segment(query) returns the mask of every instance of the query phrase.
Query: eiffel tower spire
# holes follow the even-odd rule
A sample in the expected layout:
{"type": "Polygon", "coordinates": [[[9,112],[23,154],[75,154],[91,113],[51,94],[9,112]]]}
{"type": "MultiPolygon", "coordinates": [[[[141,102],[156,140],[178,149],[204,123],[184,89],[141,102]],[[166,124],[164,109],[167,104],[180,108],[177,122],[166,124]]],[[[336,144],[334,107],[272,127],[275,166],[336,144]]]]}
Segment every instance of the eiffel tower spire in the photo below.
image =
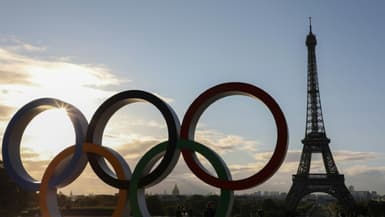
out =
{"type": "Polygon", "coordinates": [[[337,198],[342,204],[346,211],[351,215],[355,205],[353,198],[344,183],[344,175],[340,174],[335,163],[329,146],[330,140],[326,135],[321,105],[316,58],[315,48],[317,43],[316,36],[312,33],[311,18],[309,18],[310,22],[309,28],[309,32],[306,38],[306,43],[308,54],[307,81],[307,110],[306,117],[305,138],[302,140],[303,146],[301,157],[296,175],[293,175],[293,184],[290,189],[286,199],[286,204],[289,212],[294,212],[301,198],[306,195],[315,192],[321,192],[330,194],[337,198]],[[310,173],[311,158],[313,153],[321,153],[326,173],[310,173]]]}

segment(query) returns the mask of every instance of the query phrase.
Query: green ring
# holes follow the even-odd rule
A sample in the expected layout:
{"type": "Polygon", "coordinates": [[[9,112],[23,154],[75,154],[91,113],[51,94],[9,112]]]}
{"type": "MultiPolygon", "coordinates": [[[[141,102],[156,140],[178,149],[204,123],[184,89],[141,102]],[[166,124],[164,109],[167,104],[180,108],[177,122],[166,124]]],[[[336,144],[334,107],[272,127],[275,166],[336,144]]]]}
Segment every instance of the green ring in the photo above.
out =
{"type": "MultiPolygon", "coordinates": [[[[145,199],[144,188],[139,188],[138,185],[139,179],[148,173],[154,165],[163,155],[167,147],[167,142],[162,142],[154,147],[145,154],[138,163],[132,175],[129,190],[129,199],[132,211],[133,217],[149,217],[151,216],[147,208],[145,199]]],[[[177,144],[177,149],[187,149],[196,151],[206,158],[213,166],[220,179],[227,180],[231,180],[231,176],[227,167],[219,155],[207,147],[194,141],[186,140],[179,140],[177,144]]],[[[225,217],[230,216],[233,204],[234,195],[232,190],[221,189],[218,206],[216,208],[216,212],[215,217],[225,217]]]]}

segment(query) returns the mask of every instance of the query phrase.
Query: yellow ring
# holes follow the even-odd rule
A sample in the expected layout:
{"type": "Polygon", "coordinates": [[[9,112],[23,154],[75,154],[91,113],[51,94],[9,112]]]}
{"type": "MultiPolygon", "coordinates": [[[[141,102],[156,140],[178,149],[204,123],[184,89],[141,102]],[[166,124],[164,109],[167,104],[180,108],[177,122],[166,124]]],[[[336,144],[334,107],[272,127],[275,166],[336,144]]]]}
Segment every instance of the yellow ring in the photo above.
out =
{"type": "MultiPolygon", "coordinates": [[[[70,146],[61,152],[51,161],[46,170],[43,176],[41,183],[39,197],[40,209],[42,217],[58,217],[62,216],[60,213],[57,202],[56,194],[57,192],[57,188],[49,186],[49,182],[51,178],[54,174],[56,167],[60,166],[60,164],[64,162],[73,154],[75,150],[75,146],[70,146]]],[[[115,171],[117,175],[118,179],[124,180],[129,178],[125,173],[123,168],[119,161],[115,157],[108,148],[107,148],[89,143],[85,143],[83,146],[83,151],[86,153],[91,153],[99,155],[107,159],[115,171]]],[[[117,205],[111,217],[120,217],[124,214],[129,214],[129,207],[127,198],[127,194],[128,190],[124,189],[119,189],[118,194],[118,200],[117,205]]]]}

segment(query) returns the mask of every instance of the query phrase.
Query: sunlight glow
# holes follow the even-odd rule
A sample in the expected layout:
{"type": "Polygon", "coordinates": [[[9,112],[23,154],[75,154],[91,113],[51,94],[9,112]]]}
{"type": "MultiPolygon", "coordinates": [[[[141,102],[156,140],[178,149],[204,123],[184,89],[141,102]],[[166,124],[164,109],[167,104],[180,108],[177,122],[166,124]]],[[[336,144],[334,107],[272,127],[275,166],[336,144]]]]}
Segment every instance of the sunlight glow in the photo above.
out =
{"type": "Polygon", "coordinates": [[[25,69],[26,72],[31,75],[31,79],[34,83],[42,85],[47,87],[51,86],[58,87],[64,87],[99,86],[103,86],[107,85],[116,84],[117,80],[109,73],[107,69],[101,66],[89,65],[82,65],[63,62],[48,62],[50,63],[45,63],[28,65],[25,69]]]}
{"type": "Polygon", "coordinates": [[[48,110],[35,117],[26,128],[21,144],[22,150],[27,150],[30,152],[34,152],[39,154],[39,159],[29,159],[32,160],[47,160],[52,158],[64,148],[75,143],[75,134],[70,120],[64,107],[59,109],[54,109],[48,110]]]}

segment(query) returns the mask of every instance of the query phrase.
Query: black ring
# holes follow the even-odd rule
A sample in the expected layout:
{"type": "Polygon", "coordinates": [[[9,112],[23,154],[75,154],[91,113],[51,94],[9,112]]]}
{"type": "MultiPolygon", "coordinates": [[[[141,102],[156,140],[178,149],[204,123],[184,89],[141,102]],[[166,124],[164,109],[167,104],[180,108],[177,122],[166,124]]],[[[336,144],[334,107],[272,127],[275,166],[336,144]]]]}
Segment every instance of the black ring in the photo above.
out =
{"type": "MultiPolygon", "coordinates": [[[[179,149],[177,148],[177,144],[179,137],[180,127],[180,123],[176,114],[168,104],[158,97],[150,93],[139,90],[130,90],[128,91],[121,92],[106,100],[97,110],[94,114],[89,125],[86,138],[87,142],[99,145],[103,144],[102,143],[103,132],[108,121],[115,112],[122,107],[128,104],[141,101],[142,102],[148,102],[152,104],[160,111],[166,122],[168,130],[168,146],[161,161],[154,170],[140,179],[139,184],[140,187],[146,187],[154,185],[161,181],[164,177],[168,175],[175,166],[179,157],[179,149]]],[[[92,168],[99,178],[108,184],[117,188],[128,188],[129,186],[130,180],[118,180],[113,172],[111,171],[102,157],[92,154],[87,154],[92,168]]]]}

